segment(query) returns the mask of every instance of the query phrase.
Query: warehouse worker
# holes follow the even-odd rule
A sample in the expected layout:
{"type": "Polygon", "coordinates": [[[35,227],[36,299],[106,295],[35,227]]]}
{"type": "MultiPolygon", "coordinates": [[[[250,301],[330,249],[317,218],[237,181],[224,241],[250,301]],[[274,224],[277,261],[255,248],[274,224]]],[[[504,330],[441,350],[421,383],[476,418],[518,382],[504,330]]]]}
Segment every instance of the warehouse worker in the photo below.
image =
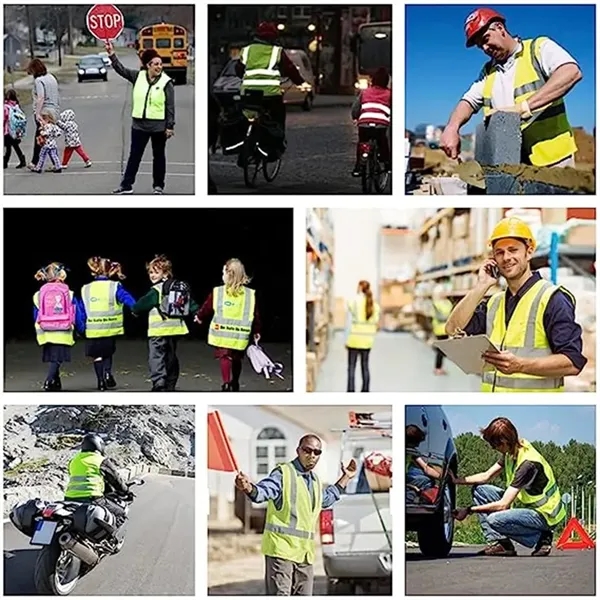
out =
{"type": "Polygon", "coordinates": [[[269,476],[254,484],[241,472],[236,476],[235,485],[255,503],[268,502],[262,542],[262,552],[265,556],[265,573],[266,595],[313,595],[313,566],[315,558],[315,537],[321,510],[328,508],[339,500],[349,481],[357,474],[357,464],[353,458],[346,467],[342,464],[342,475],[334,485],[324,486],[314,471],[322,453],[322,442],[315,434],[307,434],[300,439],[296,450],[297,456],[293,461],[279,464],[269,476]]]}
{"type": "Polygon", "coordinates": [[[537,246],[530,228],[520,219],[512,217],[500,220],[492,232],[489,242],[493,257],[485,261],[479,271],[475,288],[469,291],[453,310],[446,325],[446,332],[453,337],[462,330],[468,335],[486,334],[501,352],[487,352],[483,354],[485,361],[494,367],[495,371],[485,371],[482,377],[482,392],[564,392],[564,377],[578,375],[588,361],[582,354],[582,330],[575,320],[575,299],[570,292],[543,279],[539,273],[532,272],[529,263],[537,246]],[[507,292],[497,292],[484,301],[487,291],[497,284],[499,274],[507,280],[507,292]]]}
{"type": "Polygon", "coordinates": [[[488,545],[478,554],[488,556],[517,556],[512,540],[533,550],[531,556],[548,556],[552,548],[553,530],[567,517],[566,510],[552,468],[543,456],[526,439],[520,439],[513,423],[505,417],[497,417],[481,432],[483,439],[503,456],[487,471],[464,477],[457,477],[450,473],[455,485],[472,485],[473,506],[456,509],[454,517],[460,521],[472,514],[477,514],[488,545]],[[504,470],[506,490],[493,485],[485,485],[504,470]],[[517,500],[523,508],[510,508],[517,500]]]}
{"type": "Polygon", "coordinates": [[[348,351],[347,382],[347,392],[355,392],[355,373],[357,361],[360,356],[362,383],[361,392],[369,392],[370,383],[369,360],[369,355],[374,343],[374,339],[377,331],[380,315],[380,307],[374,299],[369,281],[361,280],[358,285],[356,297],[348,303],[348,321],[346,329],[346,347],[348,351]]]}
{"type": "Polygon", "coordinates": [[[559,167],[574,166],[574,155],[577,150],[572,130],[567,118],[564,97],[582,78],[582,73],[575,59],[564,49],[546,36],[523,40],[510,34],[507,29],[505,18],[493,9],[481,8],[471,13],[465,21],[466,45],[479,47],[490,59],[484,66],[478,79],[464,95],[454,110],[441,137],[441,146],[450,158],[456,159],[460,152],[460,129],[477,112],[482,108],[485,119],[497,111],[516,113],[521,116],[522,144],[522,163],[537,166],[559,167]]]}
{"type": "MultiPolygon", "coordinates": [[[[437,341],[448,339],[445,329],[446,323],[453,308],[453,304],[451,300],[445,296],[445,288],[441,285],[436,285],[432,292],[432,307],[433,311],[432,324],[432,331],[437,341]]],[[[436,354],[434,372],[436,376],[448,374],[443,368],[443,362],[444,354],[440,349],[436,349],[436,354]]]]}

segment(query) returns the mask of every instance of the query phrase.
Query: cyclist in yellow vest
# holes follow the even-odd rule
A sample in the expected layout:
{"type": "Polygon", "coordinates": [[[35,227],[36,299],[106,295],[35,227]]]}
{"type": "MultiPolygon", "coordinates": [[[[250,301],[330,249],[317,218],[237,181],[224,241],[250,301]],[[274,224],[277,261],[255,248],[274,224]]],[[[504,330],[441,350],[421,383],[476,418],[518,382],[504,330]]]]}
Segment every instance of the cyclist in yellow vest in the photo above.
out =
{"type": "Polygon", "coordinates": [[[362,384],[361,392],[369,392],[370,384],[369,357],[379,325],[380,313],[380,307],[374,299],[369,281],[361,280],[358,285],[357,296],[348,303],[348,323],[346,333],[346,346],[348,353],[347,382],[347,392],[355,392],[355,372],[358,359],[360,357],[362,384]]]}
{"type": "Polygon", "coordinates": [[[348,483],[357,473],[357,463],[353,458],[346,466],[342,465],[342,475],[334,485],[325,486],[314,472],[322,453],[322,442],[315,434],[307,434],[299,440],[295,460],[277,465],[267,477],[255,484],[243,473],[237,473],[234,485],[256,503],[268,502],[262,542],[262,552],[265,557],[265,573],[266,595],[313,595],[315,548],[315,539],[321,510],[327,509],[339,500],[348,483]]]}
{"type": "Polygon", "coordinates": [[[467,47],[478,46],[490,59],[484,67],[478,79],[464,95],[456,107],[441,137],[441,146],[449,157],[457,158],[460,152],[460,129],[482,107],[485,119],[496,111],[518,113],[521,118],[522,142],[522,163],[537,166],[557,167],[574,166],[574,155],[577,150],[572,130],[567,118],[564,97],[582,78],[582,73],[576,61],[569,53],[548,37],[539,37],[532,39],[521,39],[510,34],[507,29],[505,17],[493,9],[480,7],[468,16],[465,23],[467,47]]]}
{"type": "MultiPolygon", "coordinates": [[[[453,303],[445,294],[445,288],[440,285],[436,285],[433,290],[432,295],[432,332],[438,341],[443,340],[448,338],[445,330],[446,322],[453,308],[453,303]]],[[[437,376],[448,374],[443,368],[444,353],[436,348],[436,354],[434,370],[434,374],[437,376]]]]}
{"type": "MultiPolygon", "coordinates": [[[[148,311],[149,369],[153,392],[174,391],[179,377],[180,369],[177,353],[178,341],[189,332],[184,319],[167,317],[162,310],[164,295],[163,291],[169,288],[174,281],[172,263],[165,255],[158,255],[146,265],[149,278],[152,284],[150,291],[140,299],[131,309],[133,313],[137,315],[148,311]]],[[[190,313],[198,311],[198,304],[190,297],[189,302],[189,309],[190,313]]]]}
{"type": "MultiPolygon", "coordinates": [[[[87,433],[82,440],[81,450],[71,460],[68,467],[69,478],[65,492],[65,500],[99,505],[111,512],[117,518],[117,527],[121,527],[125,523],[126,512],[122,507],[105,496],[106,492],[113,491],[118,495],[126,497],[130,494],[128,486],[119,473],[117,466],[109,459],[105,457],[105,442],[98,434],[87,433]]],[[[119,539],[119,531],[114,536],[119,539]]]]}
{"type": "Polygon", "coordinates": [[[488,545],[479,554],[489,556],[513,556],[517,554],[512,541],[533,549],[532,556],[548,556],[552,548],[553,531],[568,516],[551,466],[529,441],[519,438],[517,430],[513,423],[505,417],[497,417],[481,432],[484,440],[503,456],[487,471],[465,477],[457,477],[450,473],[456,485],[472,485],[473,506],[458,509],[454,517],[461,521],[471,514],[477,514],[488,545]],[[506,490],[486,483],[504,471],[506,490]],[[522,508],[510,508],[515,501],[519,502],[522,508]]]}
{"type": "Polygon", "coordinates": [[[148,142],[151,141],[153,158],[152,173],[154,194],[164,194],[166,168],[166,141],[174,135],[175,117],[175,95],[173,82],[163,71],[162,59],[154,48],[145,49],[141,56],[142,69],[138,70],[126,68],[117,58],[112,43],[105,41],[105,48],[110,58],[114,71],[133,85],[131,143],[128,161],[121,183],[112,193],[117,194],[132,194],[137,173],[148,142]]]}
{"type": "Polygon", "coordinates": [[[446,325],[446,333],[453,335],[462,330],[469,335],[486,334],[501,352],[484,353],[484,359],[496,369],[483,372],[481,390],[485,392],[563,392],[565,377],[578,375],[588,361],[582,354],[582,329],[575,320],[575,300],[572,294],[563,287],[554,285],[531,270],[530,261],[536,249],[536,242],[528,225],[518,217],[503,218],[493,230],[489,242],[493,256],[484,262],[478,273],[476,286],[465,295],[453,310],[446,325]],[[500,274],[506,280],[508,289],[504,292],[498,292],[487,298],[490,288],[497,286],[500,274]]]}
{"type": "Polygon", "coordinates": [[[135,300],[119,281],[111,280],[115,278],[121,280],[125,279],[120,263],[114,262],[109,259],[100,257],[92,257],[86,262],[95,281],[83,286],[81,292],[82,300],[85,311],[86,356],[92,358],[97,380],[97,387],[99,391],[116,388],[116,382],[112,373],[113,356],[116,351],[116,343],[117,337],[124,334],[123,305],[131,309],[135,305],[135,300]]]}

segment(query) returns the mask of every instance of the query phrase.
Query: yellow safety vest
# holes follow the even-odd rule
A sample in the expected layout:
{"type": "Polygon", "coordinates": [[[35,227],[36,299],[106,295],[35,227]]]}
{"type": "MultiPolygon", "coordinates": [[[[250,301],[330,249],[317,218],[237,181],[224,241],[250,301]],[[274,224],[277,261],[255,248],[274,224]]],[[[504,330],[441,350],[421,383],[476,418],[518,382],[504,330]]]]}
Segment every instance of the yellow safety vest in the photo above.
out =
{"type": "Polygon", "coordinates": [[[86,312],[86,338],[95,338],[112,337],[124,334],[123,315],[123,307],[117,300],[116,296],[118,283],[110,280],[97,280],[83,286],[81,293],[86,312]]]}
{"type": "Polygon", "coordinates": [[[73,457],[69,463],[69,481],[64,495],[69,498],[87,498],[102,497],[104,493],[105,483],[100,468],[105,458],[98,452],[80,452],[73,457]]]}
{"type": "MultiPolygon", "coordinates": [[[[73,335],[74,327],[73,327],[68,331],[43,331],[36,321],[35,325],[36,339],[39,346],[49,343],[71,346],[73,346],[75,342],[73,335]]],[[[39,311],[39,291],[34,294],[33,299],[34,305],[39,311]]],[[[73,293],[72,291],[69,292],[71,303],[73,300],[73,293]]]]}
{"type": "Polygon", "coordinates": [[[163,120],[166,118],[166,101],[164,89],[167,84],[171,79],[163,72],[155,83],[150,84],[147,79],[147,74],[146,70],[140,70],[133,88],[132,111],[132,117],[140,119],[163,120]]]}
{"type": "Polygon", "coordinates": [[[245,70],[240,91],[243,93],[247,90],[261,90],[265,96],[277,96],[282,94],[281,85],[281,74],[277,66],[281,58],[282,48],[278,46],[273,46],[266,44],[254,43],[243,48],[240,55],[241,62],[245,65],[245,70]]]}
{"type": "MultiPolygon", "coordinates": [[[[157,307],[149,311],[148,337],[181,336],[188,334],[189,331],[184,320],[179,318],[173,318],[162,316],[157,307]]],[[[158,292],[158,306],[160,306],[162,299],[162,289],[164,282],[160,282],[152,287],[158,292]]]]}
{"type": "MultiPolygon", "coordinates": [[[[521,297],[507,326],[505,316],[505,304],[506,296],[504,292],[499,292],[491,296],[487,303],[486,334],[499,349],[511,352],[517,356],[529,358],[539,358],[553,355],[543,324],[543,316],[551,296],[560,289],[567,294],[575,301],[571,293],[561,287],[555,286],[546,280],[540,279],[521,297]]],[[[564,392],[564,378],[541,377],[520,373],[508,375],[495,370],[483,372],[481,392],[564,392]]]]}
{"type": "MultiPolygon", "coordinates": [[[[548,166],[563,160],[574,154],[577,150],[572,130],[567,118],[564,100],[561,98],[533,112],[532,117],[523,120],[521,124],[523,151],[529,158],[530,163],[535,166],[548,166]]],[[[546,79],[540,65],[539,50],[541,43],[548,38],[540,37],[534,40],[528,39],[521,42],[523,48],[515,55],[516,67],[514,83],[514,102],[518,105],[529,98],[545,84],[546,79]]],[[[484,117],[489,116],[492,107],[492,92],[496,74],[491,61],[484,66],[486,74],[483,92],[483,105],[484,117]]]]}
{"type": "Polygon", "coordinates": [[[371,349],[374,344],[374,339],[376,334],[380,316],[380,307],[375,301],[373,304],[373,312],[370,318],[366,320],[366,297],[361,295],[347,305],[351,316],[351,323],[346,342],[346,347],[354,349],[371,349]]]}
{"type": "Polygon", "coordinates": [[[284,463],[279,465],[282,473],[282,498],[281,509],[277,509],[273,501],[269,500],[267,507],[264,531],[262,539],[262,553],[266,556],[278,558],[298,563],[313,564],[315,559],[315,534],[322,505],[322,484],[319,478],[314,474],[312,490],[313,494],[312,499],[309,493],[307,484],[303,477],[296,469],[292,463],[284,463]]]}
{"type": "Polygon", "coordinates": [[[433,334],[438,337],[446,335],[445,326],[449,316],[453,309],[453,304],[451,300],[447,299],[441,299],[433,300],[432,298],[432,302],[434,313],[432,320],[433,334]]]}
{"type": "Polygon", "coordinates": [[[508,454],[505,455],[504,467],[507,487],[512,483],[514,475],[521,464],[525,461],[531,461],[542,465],[547,483],[542,493],[538,495],[530,495],[522,488],[516,498],[527,508],[533,509],[544,517],[549,527],[553,528],[566,518],[566,510],[562,500],[560,492],[551,467],[545,459],[528,441],[523,439],[519,441],[522,446],[518,451],[516,460],[508,454]]]}
{"type": "Polygon", "coordinates": [[[208,344],[217,347],[244,351],[248,345],[255,309],[255,290],[244,287],[237,296],[231,295],[224,285],[213,288],[213,305],[214,315],[209,327],[208,344]]]}

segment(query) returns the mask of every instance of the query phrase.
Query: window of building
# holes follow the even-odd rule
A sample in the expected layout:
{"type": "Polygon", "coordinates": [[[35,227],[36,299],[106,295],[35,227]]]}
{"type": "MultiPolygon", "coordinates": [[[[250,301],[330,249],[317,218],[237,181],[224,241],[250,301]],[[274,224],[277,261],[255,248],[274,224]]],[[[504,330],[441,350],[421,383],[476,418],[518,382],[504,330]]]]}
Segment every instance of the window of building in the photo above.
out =
{"type": "Polygon", "coordinates": [[[288,449],[286,437],[281,430],[275,427],[266,427],[261,430],[257,436],[255,444],[254,460],[255,468],[255,477],[259,478],[267,476],[273,469],[278,464],[285,461],[288,456],[288,449]]]}
{"type": "Polygon", "coordinates": [[[312,16],[313,7],[309,5],[303,5],[299,6],[293,6],[293,18],[308,19],[312,16]]]}

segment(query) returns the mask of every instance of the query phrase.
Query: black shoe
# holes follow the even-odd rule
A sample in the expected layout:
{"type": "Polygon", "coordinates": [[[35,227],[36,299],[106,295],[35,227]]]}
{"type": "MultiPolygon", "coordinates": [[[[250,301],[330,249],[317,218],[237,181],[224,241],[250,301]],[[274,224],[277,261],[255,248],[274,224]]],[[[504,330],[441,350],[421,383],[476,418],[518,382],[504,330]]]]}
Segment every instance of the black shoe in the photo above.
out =
{"type": "Polygon", "coordinates": [[[164,194],[164,188],[160,186],[154,186],[153,189],[153,194],[156,195],[160,195],[164,194]]]}
{"type": "Polygon", "coordinates": [[[62,389],[62,385],[61,381],[60,376],[57,376],[54,381],[55,391],[61,391],[62,389]]]}
{"type": "Polygon", "coordinates": [[[355,166],[351,174],[352,174],[352,177],[360,177],[362,173],[361,168],[357,166],[355,166]]]}
{"type": "Polygon", "coordinates": [[[232,383],[226,382],[228,383],[223,383],[221,389],[222,392],[228,392],[232,391],[231,384],[232,383]]]}
{"type": "Polygon", "coordinates": [[[17,169],[21,169],[27,166],[27,163],[25,162],[23,162],[18,164],[14,167],[17,169]]]}
{"type": "Polygon", "coordinates": [[[166,391],[166,389],[164,385],[154,385],[151,390],[153,392],[162,392],[166,391]]]}
{"type": "Polygon", "coordinates": [[[133,189],[132,187],[126,188],[120,185],[119,187],[114,190],[113,190],[112,194],[120,195],[133,194],[133,189]]]}
{"type": "Polygon", "coordinates": [[[111,389],[115,388],[117,384],[112,374],[113,373],[105,373],[104,377],[105,385],[106,383],[106,388],[111,389]]]}
{"type": "Polygon", "coordinates": [[[536,545],[534,550],[531,554],[531,556],[548,556],[551,552],[552,548],[553,536],[553,531],[543,532],[540,538],[536,545]]]}
{"type": "Polygon", "coordinates": [[[240,385],[238,381],[232,381],[230,384],[230,391],[235,392],[239,392],[240,390],[240,385]]]}
{"type": "Polygon", "coordinates": [[[98,391],[102,391],[102,392],[107,390],[107,386],[105,381],[103,380],[98,380],[97,383],[97,387],[98,391]]]}
{"type": "Polygon", "coordinates": [[[46,392],[50,392],[57,391],[56,388],[54,380],[46,380],[43,386],[43,390],[46,392]]]}

